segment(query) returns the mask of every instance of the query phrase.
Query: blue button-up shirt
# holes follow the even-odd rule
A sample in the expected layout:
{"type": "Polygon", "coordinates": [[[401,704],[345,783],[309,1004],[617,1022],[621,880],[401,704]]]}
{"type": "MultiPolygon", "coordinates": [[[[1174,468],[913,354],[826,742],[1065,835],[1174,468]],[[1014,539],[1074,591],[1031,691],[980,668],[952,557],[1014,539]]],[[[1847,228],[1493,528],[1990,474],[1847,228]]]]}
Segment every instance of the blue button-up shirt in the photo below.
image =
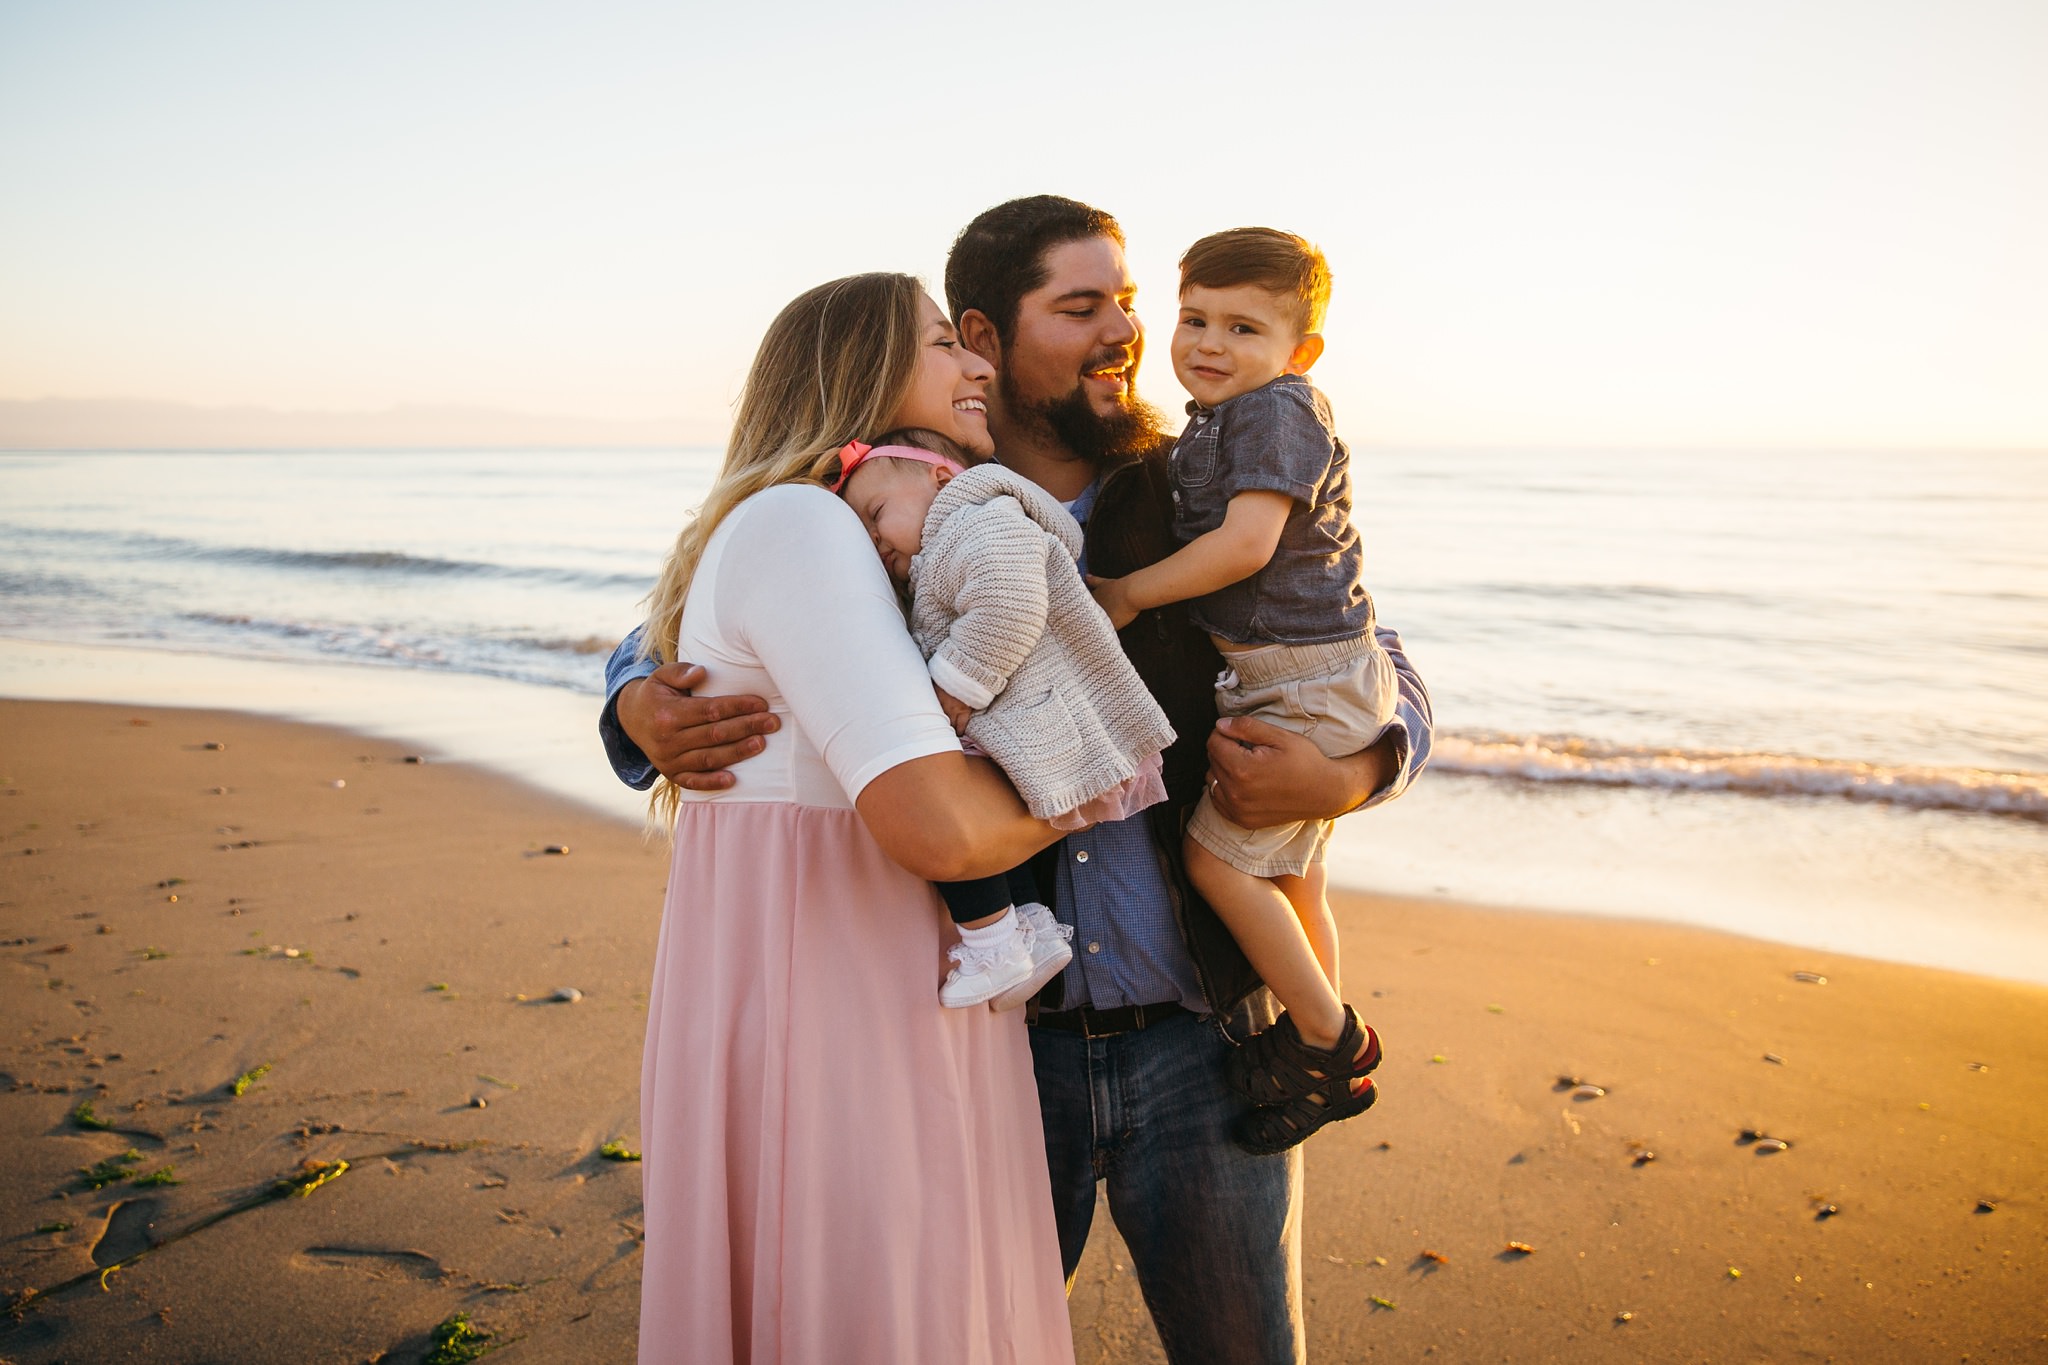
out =
{"type": "MultiPolygon", "coordinates": [[[[1195,967],[1175,919],[1171,894],[1146,812],[1066,836],[1059,848],[1055,915],[1074,928],[1074,959],[1063,975],[1062,1009],[1087,1005],[1100,1009],[1175,1001],[1200,1014],[1208,1011],[1195,967]]],[[[1085,528],[1099,489],[1099,479],[1067,506],[1085,528]]]]}

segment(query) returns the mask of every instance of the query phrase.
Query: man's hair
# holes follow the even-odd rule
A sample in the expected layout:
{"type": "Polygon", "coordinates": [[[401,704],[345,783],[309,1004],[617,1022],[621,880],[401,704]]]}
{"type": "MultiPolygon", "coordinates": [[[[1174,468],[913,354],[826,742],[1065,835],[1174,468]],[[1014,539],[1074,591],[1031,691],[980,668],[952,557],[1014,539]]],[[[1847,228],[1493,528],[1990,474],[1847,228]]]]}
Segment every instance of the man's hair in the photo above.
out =
{"type": "Polygon", "coordinates": [[[1120,226],[1110,214],[1073,200],[1050,194],[1012,200],[982,212],[961,231],[949,253],[944,281],[949,311],[956,325],[967,310],[981,311],[994,324],[999,340],[1007,343],[1013,336],[1022,297],[1047,282],[1046,255],[1051,247],[1095,237],[1108,237],[1122,247],[1125,240],[1120,226]]]}
{"type": "Polygon", "coordinates": [[[1276,294],[1287,302],[1302,335],[1320,331],[1331,290],[1331,273],[1320,249],[1300,236],[1271,228],[1247,227],[1211,234],[1190,246],[1180,260],[1182,289],[1190,285],[1220,289],[1252,284],[1276,294]]]}

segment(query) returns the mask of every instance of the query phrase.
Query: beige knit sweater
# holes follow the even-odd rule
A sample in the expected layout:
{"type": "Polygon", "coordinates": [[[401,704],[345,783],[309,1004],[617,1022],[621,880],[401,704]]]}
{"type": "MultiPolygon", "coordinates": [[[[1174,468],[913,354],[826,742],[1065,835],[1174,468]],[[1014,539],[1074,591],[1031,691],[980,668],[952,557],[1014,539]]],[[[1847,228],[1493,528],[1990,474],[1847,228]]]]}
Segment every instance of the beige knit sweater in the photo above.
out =
{"type": "Polygon", "coordinates": [[[927,658],[935,683],[977,710],[966,733],[1001,765],[1037,819],[1068,812],[1136,775],[1139,763],[1173,743],[1174,731],[1123,653],[1108,619],[1092,599],[1075,566],[1083,544],[1079,526],[1059,503],[1028,480],[992,462],[966,470],[939,492],[924,521],[922,550],[911,563],[912,632],[927,658]]]}

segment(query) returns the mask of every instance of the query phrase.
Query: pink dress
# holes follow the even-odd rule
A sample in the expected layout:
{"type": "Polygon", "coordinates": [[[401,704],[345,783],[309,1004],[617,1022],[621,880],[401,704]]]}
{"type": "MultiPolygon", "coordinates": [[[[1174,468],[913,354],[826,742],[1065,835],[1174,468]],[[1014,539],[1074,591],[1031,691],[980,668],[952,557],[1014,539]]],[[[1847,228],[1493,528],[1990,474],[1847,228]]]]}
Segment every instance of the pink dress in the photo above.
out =
{"type": "Polygon", "coordinates": [[[640,1362],[810,1362],[1071,1365],[1071,1344],[1033,1071],[1022,1011],[946,1010],[936,1002],[952,934],[934,891],[884,856],[850,802],[878,774],[910,759],[957,748],[884,572],[854,512],[822,489],[786,486],[755,495],[714,533],[687,599],[679,656],[707,665],[713,690],[762,694],[785,724],[724,793],[684,793],[649,1005],[641,1106],[646,1222],[639,1356],[640,1362]]]}

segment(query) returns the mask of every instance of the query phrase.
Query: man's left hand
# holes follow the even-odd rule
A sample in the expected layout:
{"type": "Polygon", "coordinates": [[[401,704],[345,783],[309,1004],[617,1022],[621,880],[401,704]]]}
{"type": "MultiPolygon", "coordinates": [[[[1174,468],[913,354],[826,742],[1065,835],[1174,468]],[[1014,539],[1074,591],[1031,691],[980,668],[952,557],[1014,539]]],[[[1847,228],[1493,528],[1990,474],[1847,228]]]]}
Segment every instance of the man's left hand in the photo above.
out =
{"type": "Polygon", "coordinates": [[[1207,743],[1213,801],[1220,813],[1243,828],[1259,828],[1307,820],[1335,818],[1359,806],[1395,778],[1395,757],[1391,740],[1384,740],[1359,753],[1335,759],[1324,756],[1308,738],[1249,717],[1229,717],[1219,720],[1207,743]]]}

